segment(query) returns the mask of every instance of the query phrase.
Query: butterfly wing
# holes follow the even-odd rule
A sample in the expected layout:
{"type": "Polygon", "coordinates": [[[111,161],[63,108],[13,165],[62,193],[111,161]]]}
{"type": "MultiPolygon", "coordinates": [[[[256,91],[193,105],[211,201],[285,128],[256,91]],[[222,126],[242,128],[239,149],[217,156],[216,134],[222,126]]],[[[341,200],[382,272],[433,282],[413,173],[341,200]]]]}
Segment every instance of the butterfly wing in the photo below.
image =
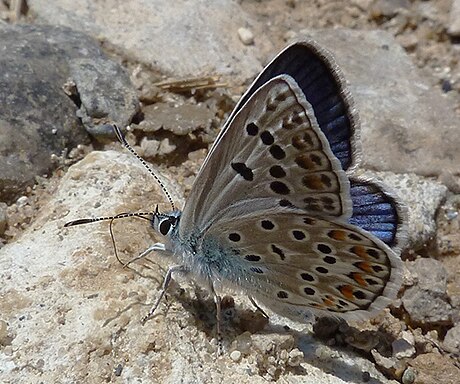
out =
{"type": "Polygon", "coordinates": [[[358,153],[357,116],[340,74],[331,58],[312,42],[291,45],[269,64],[240,101],[214,144],[199,173],[183,211],[179,225],[180,244],[190,244],[197,274],[214,281],[221,280],[241,288],[272,309],[297,320],[303,320],[313,311],[335,315],[348,319],[360,319],[369,316],[387,306],[396,295],[401,283],[402,262],[395,252],[400,249],[404,230],[402,208],[395,198],[380,183],[353,175],[358,153]]]}
{"type": "Polygon", "coordinates": [[[204,235],[201,253],[205,259],[210,255],[215,263],[206,260],[214,279],[221,278],[255,297],[258,301],[270,308],[296,320],[304,320],[312,312],[338,316],[348,320],[366,318],[384,308],[394,299],[401,284],[401,261],[393,251],[379,239],[355,226],[331,218],[325,219],[313,217],[298,209],[286,207],[262,210],[241,216],[238,221],[224,220],[212,225],[204,235]]]}
{"type": "Polygon", "coordinates": [[[316,117],[319,127],[328,139],[333,153],[339,159],[344,170],[350,170],[356,166],[358,160],[357,155],[360,151],[358,133],[359,119],[341,71],[330,53],[313,41],[308,40],[294,43],[286,48],[269,63],[254,81],[238,103],[216,141],[216,145],[229,126],[233,116],[240,110],[247,101],[261,86],[280,74],[285,74],[291,77],[298,85],[310,104],[316,117]]]}
{"type": "Polygon", "coordinates": [[[363,230],[372,234],[389,246],[396,252],[399,253],[407,241],[407,209],[390,189],[377,179],[372,179],[364,177],[351,176],[350,181],[350,192],[353,208],[352,215],[347,222],[358,227],[363,230]]]}
{"type": "Polygon", "coordinates": [[[315,215],[332,216],[345,219],[351,217],[351,204],[348,178],[339,161],[333,153],[325,135],[319,127],[311,106],[296,83],[290,76],[280,75],[270,80],[254,92],[235,116],[206,159],[199,173],[183,211],[180,226],[182,238],[193,228],[203,230],[214,221],[220,220],[236,210],[227,209],[236,202],[259,198],[259,204],[265,203],[264,208],[272,207],[276,204],[293,205],[315,215]]]}

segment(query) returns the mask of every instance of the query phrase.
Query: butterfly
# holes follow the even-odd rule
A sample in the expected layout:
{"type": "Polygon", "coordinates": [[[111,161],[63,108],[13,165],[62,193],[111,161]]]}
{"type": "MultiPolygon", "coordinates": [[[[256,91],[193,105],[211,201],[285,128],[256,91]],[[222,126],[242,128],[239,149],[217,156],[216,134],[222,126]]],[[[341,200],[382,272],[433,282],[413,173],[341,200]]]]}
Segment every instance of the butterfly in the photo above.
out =
{"type": "MultiPolygon", "coordinates": [[[[264,68],[235,107],[210,150],[198,174],[182,211],[176,210],[172,199],[156,175],[172,206],[172,212],[162,213],[157,210],[147,215],[153,228],[165,241],[152,245],[140,257],[154,251],[170,255],[177,262],[167,272],[159,298],[145,320],[152,316],[165,292],[174,272],[190,275],[207,287],[213,295],[217,308],[217,333],[220,334],[220,289],[227,286],[247,294],[253,302],[291,319],[303,322],[311,318],[311,314],[357,320],[371,317],[389,305],[396,296],[401,285],[403,267],[399,254],[405,240],[405,209],[396,196],[379,181],[358,176],[357,170],[360,150],[358,116],[342,75],[330,53],[312,41],[299,41],[288,46],[264,68]]],[[[78,219],[65,225],[70,226],[106,219],[78,219]]],[[[137,156],[118,129],[114,126],[118,139],[137,156]]],[[[137,215],[145,218],[146,213],[117,215],[107,219],[137,215]]]]}

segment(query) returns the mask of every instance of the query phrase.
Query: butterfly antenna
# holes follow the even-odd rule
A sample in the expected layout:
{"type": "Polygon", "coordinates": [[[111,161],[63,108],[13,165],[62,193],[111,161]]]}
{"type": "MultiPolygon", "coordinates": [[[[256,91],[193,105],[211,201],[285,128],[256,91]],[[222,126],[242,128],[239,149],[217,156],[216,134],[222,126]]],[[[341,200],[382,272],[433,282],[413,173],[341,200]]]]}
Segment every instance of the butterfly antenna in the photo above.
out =
{"type": "Polygon", "coordinates": [[[64,227],[68,227],[73,226],[85,224],[109,220],[113,221],[113,220],[121,218],[133,217],[137,217],[151,221],[150,220],[154,213],[150,212],[136,212],[134,213],[128,212],[126,213],[121,213],[113,216],[90,218],[79,219],[68,222],[64,224],[64,227]],[[151,217],[145,217],[149,215],[151,217]]]}
{"type": "Polygon", "coordinates": [[[175,206],[172,198],[170,194],[160,178],[156,174],[143,158],[135,152],[135,151],[126,140],[123,134],[117,125],[113,124],[113,128],[116,135],[118,139],[123,145],[126,148],[138,159],[147,170],[154,178],[160,186],[162,190],[166,196],[170,204],[173,211],[175,210],[175,206]]]}

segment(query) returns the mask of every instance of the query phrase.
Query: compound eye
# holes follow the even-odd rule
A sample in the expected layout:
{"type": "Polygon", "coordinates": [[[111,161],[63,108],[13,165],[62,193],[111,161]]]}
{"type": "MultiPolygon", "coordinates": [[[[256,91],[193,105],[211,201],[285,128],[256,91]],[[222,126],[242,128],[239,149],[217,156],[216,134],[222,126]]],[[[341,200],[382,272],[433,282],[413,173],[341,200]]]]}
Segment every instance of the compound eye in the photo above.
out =
{"type": "Polygon", "coordinates": [[[172,223],[170,219],[168,218],[169,219],[165,219],[159,223],[159,231],[162,235],[167,236],[170,231],[172,227],[172,223]]]}

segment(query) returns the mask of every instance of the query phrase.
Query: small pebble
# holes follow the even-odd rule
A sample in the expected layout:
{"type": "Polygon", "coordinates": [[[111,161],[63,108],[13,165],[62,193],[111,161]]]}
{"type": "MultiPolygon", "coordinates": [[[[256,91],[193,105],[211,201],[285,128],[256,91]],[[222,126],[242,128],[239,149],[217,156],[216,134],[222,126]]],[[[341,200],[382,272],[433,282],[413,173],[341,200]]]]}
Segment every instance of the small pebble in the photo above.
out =
{"type": "Polygon", "coordinates": [[[453,88],[451,83],[448,79],[444,79],[442,82],[441,86],[444,93],[446,93],[452,91],[453,88]]]}
{"type": "Polygon", "coordinates": [[[4,320],[0,320],[0,343],[2,343],[2,341],[6,340],[6,339],[8,335],[8,328],[7,324],[4,320]]]}
{"type": "Polygon", "coordinates": [[[124,367],[120,364],[118,364],[114,371],[115,376],[120,376],[122,372],[123,368],[124,367]]]}
{"type": "Polygon", "coordinates": [[[244,45],[250,45],[254,44],[254,36],[251,30],[242,27],[238,29],[238,34],[241,41],[244,45]]]}
{"type": "Polygon", "coordinates": [[[237,350],[235,350],[231,352],[230,357],[234,362],[236,362],[240,361],[241,357],[241,352],[237,350]]]}
{"type": "Polygon", "coordinates": [[[403,384],[411,384],[415,382],[416,377],[416,373],[413,367],[408,367],[404,372],[402,376],[401,380],[403,384]]]}
{"type": "Polygon", "coordinates": [[[0,202],[0,235],[2,235],[4,234],[7,227],[8,221],[7,213],[7,209],[8,207],[6,203],[0,202]]]}
{"type": "Polygon", "coordinates": [[[304,355],[303,352],[296,348],[289,352],[289,356],[288,365],[292,367],[296,367],[300,365],[304,359],[304,355]]]}
{"type": "Polygon", "coordinates": [[[27,196],[22,196],[18,198],[16,202],[17,206],[20,207],[25,206],[29,201],[27,196]]]}

